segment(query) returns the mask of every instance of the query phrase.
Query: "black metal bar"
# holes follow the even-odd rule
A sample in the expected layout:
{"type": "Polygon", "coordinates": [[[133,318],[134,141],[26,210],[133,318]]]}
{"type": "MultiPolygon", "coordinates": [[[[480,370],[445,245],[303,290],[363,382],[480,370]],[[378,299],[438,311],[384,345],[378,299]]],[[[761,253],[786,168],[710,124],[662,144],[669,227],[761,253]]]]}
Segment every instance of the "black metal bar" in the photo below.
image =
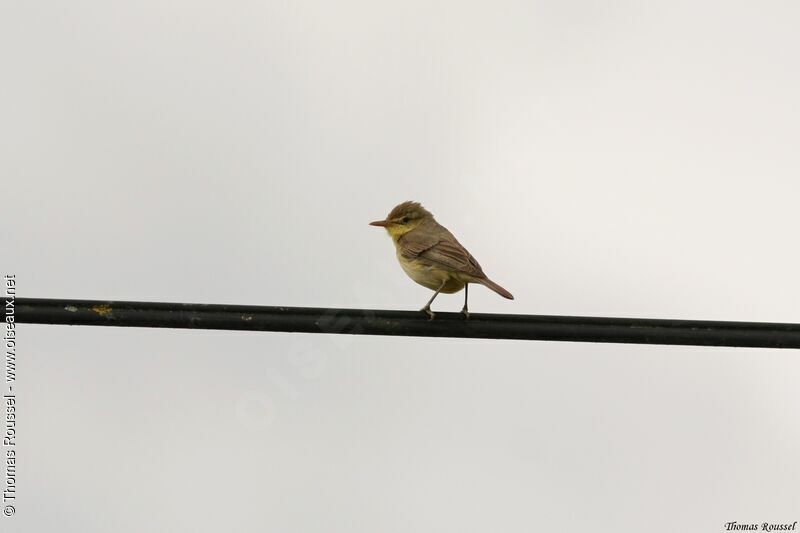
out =
{"type": "Polygon", "coordinates": [[[437,313],[434,320],[428,320],[424,313],[408,311],[308,308],[257,306],[57,299],[17,298],[15,304],[16,321],[23,323],[139,327],[240,330],[347,334],[506,339],[649,344],[787,348],[800,348],[800,324],[558,316],[530,315],[470,314],[468,321],[459,313],[437,313]]]}

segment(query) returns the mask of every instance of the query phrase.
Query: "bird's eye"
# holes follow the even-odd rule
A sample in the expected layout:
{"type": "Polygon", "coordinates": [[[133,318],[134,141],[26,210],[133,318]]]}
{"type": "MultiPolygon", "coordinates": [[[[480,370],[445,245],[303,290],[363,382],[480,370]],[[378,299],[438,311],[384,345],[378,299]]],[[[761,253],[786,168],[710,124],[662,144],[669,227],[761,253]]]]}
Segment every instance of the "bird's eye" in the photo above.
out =
{"type": "Polygon", "coordinates": [[[401,223],[404,224],[406,224],[408,222],[409,218],[408,217],[404,217],[401,219],[401,223]]]}

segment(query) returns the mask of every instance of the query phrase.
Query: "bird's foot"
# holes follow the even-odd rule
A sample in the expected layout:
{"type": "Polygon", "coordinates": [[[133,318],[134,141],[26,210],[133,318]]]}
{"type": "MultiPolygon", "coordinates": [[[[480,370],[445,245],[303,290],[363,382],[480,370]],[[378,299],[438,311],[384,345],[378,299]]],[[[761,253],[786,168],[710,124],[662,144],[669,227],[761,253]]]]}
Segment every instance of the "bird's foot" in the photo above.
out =
{"type": "Polygon", "coordinates": [[[433,320],[435,315],[433,311],[432,312],[429,306],[427,306],[423,308],[420,310],[428,315],[429,319],[429,320],[433,320]]]}
{"type": "Polygon", "coordinates": [[[464,316],[466,320],[468,320],[470,315],[470,314],[466,306],[462,308],[461,312],[464,316]]]}

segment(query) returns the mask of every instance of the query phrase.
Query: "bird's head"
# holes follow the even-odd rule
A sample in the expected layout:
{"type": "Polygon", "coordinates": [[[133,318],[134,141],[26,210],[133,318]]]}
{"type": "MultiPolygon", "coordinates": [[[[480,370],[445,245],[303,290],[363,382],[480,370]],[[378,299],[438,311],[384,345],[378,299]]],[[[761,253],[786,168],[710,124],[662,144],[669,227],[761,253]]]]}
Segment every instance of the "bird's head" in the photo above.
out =
{"type": "Polygon", "coordinates": [[[434,216],[424,208],[419,202],[407,201],[396,206],[384,220],[375,221],[370,223],[370,225],[384,227],[393,238],[397,238],[414,229],[427,219],[431,219],[434,216]]]}

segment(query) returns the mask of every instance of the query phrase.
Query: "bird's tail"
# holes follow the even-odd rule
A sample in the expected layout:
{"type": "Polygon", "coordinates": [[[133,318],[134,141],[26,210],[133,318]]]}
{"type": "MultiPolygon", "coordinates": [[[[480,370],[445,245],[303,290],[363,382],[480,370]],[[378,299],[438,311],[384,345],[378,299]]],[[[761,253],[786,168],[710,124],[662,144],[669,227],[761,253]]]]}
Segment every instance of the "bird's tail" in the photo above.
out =
{"type": "Polygon", "coordinates": [[[508,291],[496,283],[487,278],[483,278],[478,280],[478,282],[489,288],[498,294],[505,298],[513,300],[514,298],[512,294],[508,291]]]}

